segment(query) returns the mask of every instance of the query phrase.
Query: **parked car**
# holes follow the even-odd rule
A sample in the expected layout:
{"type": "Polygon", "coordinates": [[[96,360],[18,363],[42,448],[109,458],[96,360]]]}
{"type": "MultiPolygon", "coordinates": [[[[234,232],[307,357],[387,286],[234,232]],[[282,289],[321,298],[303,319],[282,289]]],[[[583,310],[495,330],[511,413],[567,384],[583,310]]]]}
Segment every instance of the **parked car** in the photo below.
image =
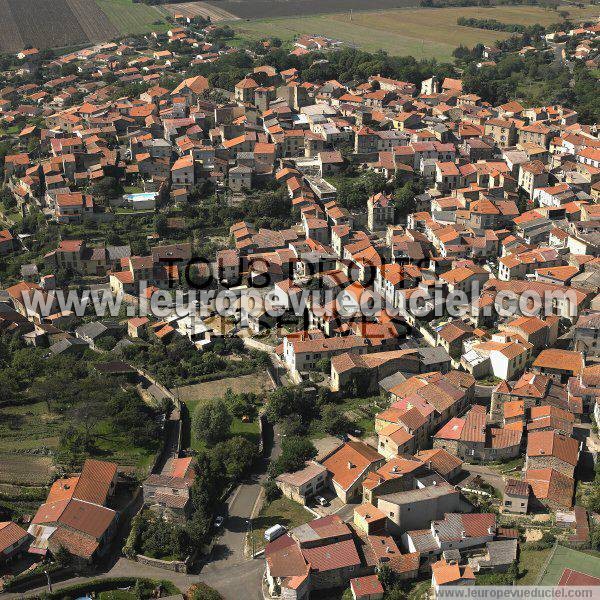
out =
{"type": "Polygon", "coordinates": [[[265,531],[264,536],[265,540],[268,542],[274,541],[276,539],[287,532],[287,529],[283,526],[279,524],[276,524],[265,531]]]}
{"type": "Polygon", "coordinates": [[[327,506],[329,503],[327,499],[322,496],[317,496],[316,495],[315,500],[320,506],[327,506]]]}
{"type": "Polygon", "coordinates": [[[214,522],[214,526],[217,528],[221,527],[224,521],[224,517],[222,516],[217,516],[214,522]]]}

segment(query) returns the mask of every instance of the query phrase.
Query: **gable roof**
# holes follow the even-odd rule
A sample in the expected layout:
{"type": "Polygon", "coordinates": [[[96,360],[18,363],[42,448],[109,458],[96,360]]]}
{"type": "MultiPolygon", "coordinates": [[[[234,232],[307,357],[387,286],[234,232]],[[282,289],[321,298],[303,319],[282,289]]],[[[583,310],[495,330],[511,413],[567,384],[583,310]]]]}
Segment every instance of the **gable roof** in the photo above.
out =
{"type": "Polygon", "coordinates": [[[365,471],[369,467],[375,463],[384,460],[384,457],[370,447],[360,442],[347,442],[338,449],[326,459],[322,463],[332,474],[333,481],[345,490],[349,489],[353,484],[365,471]]]}
{"type": "Polygon", "coordinates": [[[579,442],[572,437],[552,431],[533,431],[528,435],[527,452],[527,456],[531,457],[550,456],[558,459],[574,467],[577,465],[579,454],[579,442]]]}
{"type": "Polygon", "coordinates": [[[28,536],[28,532],[15,523],[10,521],[5,522],[0,522],[0,554],[8,550],[12,546],[28,536]]]}
{"type": "Polygon", "coordinates": [[[547,500],[565,507],[571,508],[575,484],[574,479],[551,468],[546,468],[542,469],[528,469],[524,477],[531,487],[534,496],[540,500],[547,500]]]}

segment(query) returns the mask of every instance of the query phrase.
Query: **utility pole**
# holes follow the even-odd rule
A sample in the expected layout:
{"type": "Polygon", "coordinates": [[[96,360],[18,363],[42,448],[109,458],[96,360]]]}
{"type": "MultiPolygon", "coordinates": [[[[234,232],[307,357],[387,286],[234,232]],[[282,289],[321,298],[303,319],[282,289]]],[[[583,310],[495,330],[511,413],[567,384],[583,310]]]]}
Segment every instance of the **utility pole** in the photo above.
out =
{"type": "Polygon", "coordinates": [[[353,9],[350,9],[350,22],[352,22],[353,18],[353,9]]]}

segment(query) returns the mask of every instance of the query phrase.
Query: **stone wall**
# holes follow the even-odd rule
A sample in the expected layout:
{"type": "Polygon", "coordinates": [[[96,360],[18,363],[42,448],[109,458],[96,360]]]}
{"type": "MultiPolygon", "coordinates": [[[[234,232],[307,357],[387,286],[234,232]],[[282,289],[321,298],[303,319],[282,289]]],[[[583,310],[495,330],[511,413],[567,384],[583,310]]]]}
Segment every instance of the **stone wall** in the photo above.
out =
{"type": "Polygon", "coordinates": [[[134,558],[139,563],[154,567],[172,571],[179,573],[188,573],[188,569],[191,562],[191,557],[187,557],[185,561],[168,561],[156,559],[139,554],[134,558]]]}

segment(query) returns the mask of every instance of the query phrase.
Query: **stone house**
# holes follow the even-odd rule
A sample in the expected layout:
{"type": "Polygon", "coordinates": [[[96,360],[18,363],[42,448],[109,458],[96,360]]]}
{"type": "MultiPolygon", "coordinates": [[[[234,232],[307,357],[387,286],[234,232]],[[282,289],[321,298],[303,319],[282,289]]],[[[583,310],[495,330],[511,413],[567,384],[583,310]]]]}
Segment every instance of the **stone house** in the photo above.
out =
{"type": "Polygon", "coordinates": [[[434,520],[443,518],[446,513],[458,511],[460,503],[460,493],[448,484],[432,486],[382,495],[377,500],[377,508],[386,515],[391,523],[389,527],[396,534],[401,534],[411,530],[427,528],[434,520]]]}
{"type": "Polygon", "coordinates": [[[304,505],[312,498],[330,486],[329,474],[326,468],[316,462],[312,461],[306,464],[305,468],[293,473],[284,473],[276,477],[276,484],[284,496],[288,497],[297,502],[304,505]]]}
{"type": "Polygon", "coordinates": [[[528,509],[529,496],[530,490],[527,482],[514,479],[508,479],[504,488],[503,501],[503,512],[522,514],[526,514],[528,509]]]}

